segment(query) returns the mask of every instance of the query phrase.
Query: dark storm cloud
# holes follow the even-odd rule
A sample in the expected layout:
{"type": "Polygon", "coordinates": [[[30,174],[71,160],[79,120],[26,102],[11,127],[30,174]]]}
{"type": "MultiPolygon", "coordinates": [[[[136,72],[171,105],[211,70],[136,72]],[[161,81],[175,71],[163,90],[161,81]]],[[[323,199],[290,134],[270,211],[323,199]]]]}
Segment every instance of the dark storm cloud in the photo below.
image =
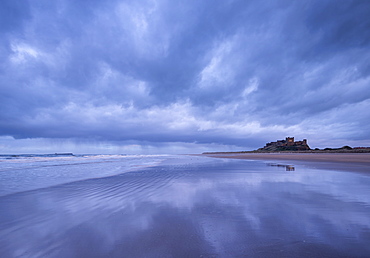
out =
{"type": "Polygon", "coordinates": [[[319,142],[325,139],[335,141],[339,139],[360,144],[369,144],[370,94],[370,50],[370,3],[366,1],[217,1],[188,1],[184,3],[169,1],[81,1],[60,0],[31,2],[5,1],[0,2],[1,63],[0,68],[1,106],[0,135],[18,138],[62,138],[153,142],[154,145],[167,142],[215,143],[257,147],[266,141],[291,135],[319,142]]]}

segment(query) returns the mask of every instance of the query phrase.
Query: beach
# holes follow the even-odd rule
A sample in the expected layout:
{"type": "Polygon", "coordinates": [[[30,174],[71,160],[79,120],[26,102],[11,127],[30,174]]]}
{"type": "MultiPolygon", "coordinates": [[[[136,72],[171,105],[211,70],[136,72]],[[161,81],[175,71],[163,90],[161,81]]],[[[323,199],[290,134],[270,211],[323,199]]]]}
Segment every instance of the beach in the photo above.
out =
{"type": "Polygon", "coordinates": [[[305,164],[312,167],[353,172],[357,172],[370,173],[370,153],[230,153],[226,154],[204,154],[205,156],[217,158],[245,159],[250,160],[273,160],[290,161],[295,162],[299,164],[305,164]]]}
{"type": "MultiPolygon", "coordinates": [[[[3,257],[368,257],[370,253],[370,188],[370,176],[365,173],[351,173],[339,170],[316,168],[306,161],[260,157],[251,159],[181,155],[141,156],[80,156],[64,158],[32,157],[4,158],[0,163],[0,252],[3,257]]],[[[315,161],[311,164],[327,163],[315,161]]]]}

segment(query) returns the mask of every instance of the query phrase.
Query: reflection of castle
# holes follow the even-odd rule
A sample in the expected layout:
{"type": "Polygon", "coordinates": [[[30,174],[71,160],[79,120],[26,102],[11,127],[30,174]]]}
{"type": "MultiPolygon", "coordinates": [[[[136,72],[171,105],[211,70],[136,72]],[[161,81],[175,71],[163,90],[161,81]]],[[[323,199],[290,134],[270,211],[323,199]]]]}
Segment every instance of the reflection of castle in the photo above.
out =
{"type": "Polygon", "coordinates": [[[307,140],[305,139],[302,140],[304,141],[294,141],[294,137],[286,137],[286,139],[285,140],[281,140],[274,142],[267,143],[263,148],[259,149],[260,150],[272,151],[289,150],[310,150],[309,146],[307,144],[307,140]]]}

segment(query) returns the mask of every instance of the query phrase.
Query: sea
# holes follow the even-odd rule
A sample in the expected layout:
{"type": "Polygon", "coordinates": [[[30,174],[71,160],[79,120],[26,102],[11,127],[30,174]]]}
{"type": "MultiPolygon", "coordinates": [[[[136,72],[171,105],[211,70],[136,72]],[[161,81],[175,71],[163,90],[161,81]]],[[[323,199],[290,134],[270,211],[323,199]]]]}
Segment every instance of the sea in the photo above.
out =
{"type": "Polygon", "coordinates": [[[315,168],[314,163],[299,163],[292,161],[224,159],[193,155],[77,155],[63,153],[47,155],[0,155],[0,257],[370,257],[370,174],[315,168]]]}

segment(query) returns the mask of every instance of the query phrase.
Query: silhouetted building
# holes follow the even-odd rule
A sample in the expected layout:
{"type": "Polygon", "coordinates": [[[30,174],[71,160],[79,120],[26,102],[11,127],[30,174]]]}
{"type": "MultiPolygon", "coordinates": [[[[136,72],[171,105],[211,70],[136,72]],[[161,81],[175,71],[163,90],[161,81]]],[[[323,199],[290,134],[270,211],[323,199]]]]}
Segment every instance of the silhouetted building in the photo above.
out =
{"type": "Polygon", "coordinates": [[[310,148],[307,143],[307,139],[303,139],[302,141],[294,141],[294,137],[286,137],[286,139],[284,140],[279,140],[275,142],[271,142],[266,144],[264,147],[259,149],[261,151],[280,151],[289,150],[293,151],[300,150],[310,150],[310,148]]]}

